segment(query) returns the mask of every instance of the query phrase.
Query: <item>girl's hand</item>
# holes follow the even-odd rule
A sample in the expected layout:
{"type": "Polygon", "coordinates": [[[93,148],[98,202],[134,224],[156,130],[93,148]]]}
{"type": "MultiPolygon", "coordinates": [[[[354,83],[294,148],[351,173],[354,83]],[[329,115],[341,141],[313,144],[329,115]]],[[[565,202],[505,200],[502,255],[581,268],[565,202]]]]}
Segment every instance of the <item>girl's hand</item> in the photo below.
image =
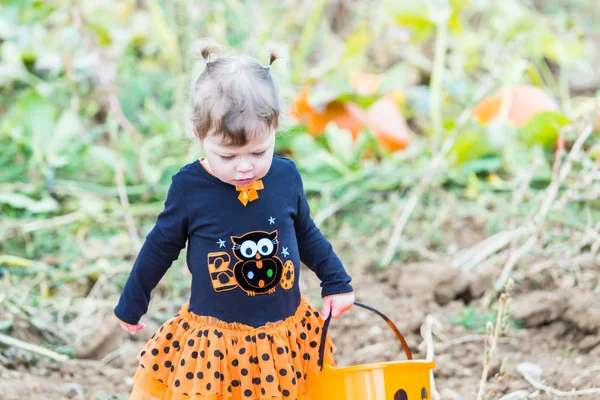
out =
{"type": "Polygon", "coordinates": [[[146,324],[139,322],[135,325],[128,324],[123,322],[119,320],[120,325],[123,329],[131,334],[135,334],[138,331],[145,328],[146,324]]]}
{"type": "Polygon", "coordinates": [[[353,306],[355,299],[354,292],[350,293],[330,296],[323,299],[322,315],[322,319],[325,320],[329,317],[330,312],[332,313],[332,317],[336,319],[353,306]]]}

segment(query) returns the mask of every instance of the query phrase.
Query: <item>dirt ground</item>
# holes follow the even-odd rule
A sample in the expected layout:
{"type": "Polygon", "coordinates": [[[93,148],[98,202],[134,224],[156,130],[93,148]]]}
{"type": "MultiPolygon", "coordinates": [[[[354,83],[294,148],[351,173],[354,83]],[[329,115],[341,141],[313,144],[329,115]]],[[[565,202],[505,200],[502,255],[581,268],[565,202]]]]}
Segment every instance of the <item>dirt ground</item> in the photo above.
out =
{"type": "MultiPolygon", "coordinates": [[[[393,265],[379,272],[372,261],[359,247],[333,243],[340,253],[353,277],[358,301],[374,306],[391,318],[405,336],[415,359],[425,359],[427,353],[422,334],[427,322],[433,327],[434,383],[443,400],[475,399],[481,378],[484,353],[483,329],[487,320],[494,319],[494,314],[482,316],[477,306],[500,272],[496,269],[464,273],[441,262],[426,262],[393,265]]],[[[537,383],[566,392],[600,387],[600,295],[577,287],[557,288],[542,273],[534,279],[525,279],[515,285],[511,307],[511,328],[501,337],[488,376],[488,399],[558,398],[558,394],[535,388],[523,375],[523,371],[537,383]]],[[[60,363],[26,353],[21,356],[28,360],[22,363],[0,363],[0,400],[127,399],[136,365],[135,356],[157,327],[151,325],[133,337],[122,331],[109,314],[105,321],[98,321],[98,330],[77,348],[78,359],[60,363]]],[[[371,312],[356,307],[341,318],[332,322],[331,332],[337,347],[336,358],[339,366],[405,360],[400,344],[384,321],[371,312]]],[[[316,306],[319,301],[319,282],[309,270],[303,271],[303,291],[316,306]]],[[[600,399],[600,391],[575,397],[600,399]]]]}

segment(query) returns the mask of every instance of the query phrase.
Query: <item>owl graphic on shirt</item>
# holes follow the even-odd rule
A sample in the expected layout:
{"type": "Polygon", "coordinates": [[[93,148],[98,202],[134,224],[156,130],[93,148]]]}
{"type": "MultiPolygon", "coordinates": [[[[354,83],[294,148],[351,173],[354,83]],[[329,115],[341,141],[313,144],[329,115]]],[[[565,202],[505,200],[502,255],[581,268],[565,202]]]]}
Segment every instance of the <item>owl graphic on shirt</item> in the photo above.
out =
{"type": "Polygon", "coordinates": [[[255,231],[247,233],[241,236],[230,236],[233,243],[233,252],[238,261],[233,268],[235,278],[240,288],[246,292],[249,296],[254,296],[258,294],[270,294],[274,293],[282,278],[283,264],[281,260],[276,256],[278,249],[278,232],[276,230],[271,232],[259,231],[255,231]]]}

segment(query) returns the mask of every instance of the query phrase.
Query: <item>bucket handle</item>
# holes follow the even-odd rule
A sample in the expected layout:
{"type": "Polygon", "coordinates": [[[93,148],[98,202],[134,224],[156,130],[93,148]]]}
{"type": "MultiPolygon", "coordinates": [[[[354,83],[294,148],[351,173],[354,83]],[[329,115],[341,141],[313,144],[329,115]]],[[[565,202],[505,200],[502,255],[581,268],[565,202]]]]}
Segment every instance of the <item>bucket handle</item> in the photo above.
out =
{"type": "MultiPolygon", "coordinates": [[[[399,330],[389,318],[385,315],[376,309],[370,306],[358,302],[354,302],[354,305],[365,309],[371,311],[375,313],[385,320],[389,326],[394,332],[401,343],[403,349],[406,355],[408,360],[412,360],[412,354],[403,336],[399,330]]],[[[325,346],[326,338],[330,322],[332,317],[331,311],[329,315],[324,324],[322,330],[319,351],[319,358],[320,370],[322,370],[324,365],[324,358],[325,346]]]]}

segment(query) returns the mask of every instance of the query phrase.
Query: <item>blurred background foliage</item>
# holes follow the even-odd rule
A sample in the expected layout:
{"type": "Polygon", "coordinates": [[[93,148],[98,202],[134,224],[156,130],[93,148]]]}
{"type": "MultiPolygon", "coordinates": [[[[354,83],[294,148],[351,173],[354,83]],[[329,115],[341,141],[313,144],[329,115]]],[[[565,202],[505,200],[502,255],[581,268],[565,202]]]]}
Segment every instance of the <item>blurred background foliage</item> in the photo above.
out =
{"type": "MultiPolygon", "coordinates": [[[[0,307],[35,322],[34,309],[42,306],[49,310],[47,324],[59,323],[57,314],[73,297],[114,295],[123,281],[142,240],[160,211],[172,173],[201,155],[201,148],[191,139],[188,104],[189,83],[203,66],[191,49],[198,38],[209,37],[226,47],[225,54],[250,54],[266,65],[271,48],[282,58],[271,67],[279,83],[286,113],[277,142],[277,153],[294,159],[301,168],[316,219],[330,236],[351,240],[345,228],[358,229],[369,245],[386,255],[376,265],[382,268],[394,261],[453,255],[459,250],[444,237],[446,222],[470,217],[483,222],[486,234],[497,232],[540,208],[554,176],[561,200],[545,214],[554,226],[545,233],[543,243],[563,243],[574,229],[598,229],[599,211],[600,118],[598,56],[600,12],[594,0],[548,1],[487,0],[325,1],[186,1],[146,0],[66,1],[4,0],[0,8],[0,272],[5,281],[0,307]],[[556,176],[566,159],[570,164],[564,175],[556,176]],[[27,291],[18,288],[27,281],[27,291]]],[[[184,294],[188,285],[178,272],[167,284],[184,294]]],[[[563,246],[543,246],[548,257],[565,253],[563,246]]],[[[49,345],[65,346],[65,338],[45,337],[49,345]]],[[[9,329],[12,319],[0,328],[9,329]]]]}

